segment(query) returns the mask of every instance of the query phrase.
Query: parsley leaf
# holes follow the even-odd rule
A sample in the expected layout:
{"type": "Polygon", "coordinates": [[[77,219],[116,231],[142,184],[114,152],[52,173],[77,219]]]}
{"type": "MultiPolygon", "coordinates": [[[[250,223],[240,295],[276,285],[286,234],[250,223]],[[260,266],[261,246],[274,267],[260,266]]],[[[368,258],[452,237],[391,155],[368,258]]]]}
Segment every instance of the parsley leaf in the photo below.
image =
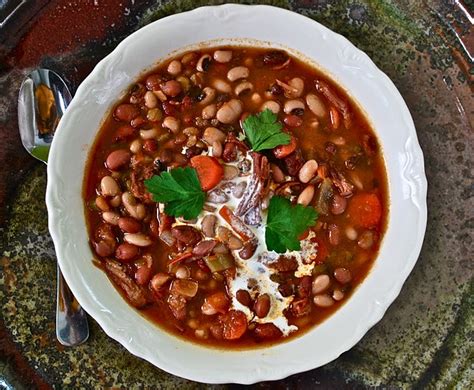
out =
{"type": "Polygon", "coordinates": [[[313,207],[307,207],[300,205],[292,205],[290,201],[283,197],[275,196],[271,198],[269,206],[265,234],[266,245],[268,250],[272,250],[278,253],[284,253],[287,249],[292,250],[300,250],[300,245],[299,236],[305,232],[307,228],[314,225],[317,219],[318,215],[313,207]]]}
{"type": "Polygon", "coordinates": [[[169,215],[178,217],[181,216],[187,219],[192,219],[197,217],[202,210],[205,200],[205,193],[203,192],[195,169],[188,167],[183,168],[175,168],[167,172],[162,172],[159,176],[155,175],[151,178],[144,181],[146,189],[152,194],[154,201],[165,203],[165,212],[169,215]]]}
{"type": "Polygon", "coordinates": [[[283,126],[277,119],[277,115],[267,108],[264,111],[258,114],[248,116],[243,123],[243,129],[252,148],[256,152],[267,149],[272,149],[277,146],[289,144],[291,140],[291,136],[282,131],[283,126]]]}

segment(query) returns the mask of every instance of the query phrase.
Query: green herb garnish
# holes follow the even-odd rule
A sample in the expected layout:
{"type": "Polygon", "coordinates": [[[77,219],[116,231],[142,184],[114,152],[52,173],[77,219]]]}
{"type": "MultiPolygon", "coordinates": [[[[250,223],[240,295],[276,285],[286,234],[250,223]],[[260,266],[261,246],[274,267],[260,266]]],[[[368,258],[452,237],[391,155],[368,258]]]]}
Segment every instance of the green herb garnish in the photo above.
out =
{"type": "Polygon", "coordinates": [[[188,167],[183,168],[174,168],[168,172],[164,172],[149,179],[144,181],[146,189],[152,194],[154,201],[158,202],[165,203],[165,211],[168,215],[177,217],[179,216],[188,219],[196,218],[202,210],[205,200],[205,193],[203,192],[195,169],[188,167]]]}
{"type": "Polygon", "coordinates": [[[262,150],[271,149],[277,146],[289,144],[291,140],[290,135],[282,131],[283,126],[278,120],[276,115],[270,109],[265,109],[264,111],[258,114],[248,116],[243,123],[243,127],[247,138],[253,150],[257,152],[262,150]]]}
{"type": "Polygon", "coordinates": [[[268,250],[272,250],[278,253],[284,253],[287,249],[292,250],[300,250],[300,243],[299,236],[305,232],[308,227],[313,226],[317,219],[318,215],[313,207],[307,207],[300,205],[292,205],[288,199],[279,196],[275,196],[271,198],[269,205],[265,235],[266,246],[268,250]]]}

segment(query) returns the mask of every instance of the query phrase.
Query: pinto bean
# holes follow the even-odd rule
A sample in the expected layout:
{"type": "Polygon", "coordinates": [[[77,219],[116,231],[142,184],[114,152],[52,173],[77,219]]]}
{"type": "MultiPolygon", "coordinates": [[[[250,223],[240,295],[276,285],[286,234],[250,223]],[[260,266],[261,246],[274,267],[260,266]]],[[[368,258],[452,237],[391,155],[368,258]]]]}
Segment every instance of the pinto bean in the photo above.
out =
{"type": "Polygon", "coordinates": [[[115,249],[115,241],[102,240],[97,242],[93,242],[94,249],[97,254],[98,255],[102,257],[107,257],[113,254],[115,249]]]}
{"type": "Polygon", "coordinates": [[[316,175],[318,167],[318,162],[317,164],[316,160],[313,159],[311,160],[306,161],[299,171],[298,176],[299,180],[303,183],[307,183],[316,175]]]}
{"type": "Polygon", "coordinates": [[[239,255],[242,259],[246,260],[251,258],[255,252],[255,251],[257,247],[257,242],[253,240],[250,240],[244,244],[244,247],[239,251],[239,255]]]}
{"type": "Polygon", "coordinates": [[[178,81],[174,80],[170,80],[160,85],[161,89],[165,95],[172,97],[175,97],[180,94],[182,90],[182,86],[181,85],[178,81]]]}
{"type": "Polygon", "coordinates": [[[215,142],[217,141],[222,143],[224,142],[226,138],[226,134],[220,130],[214,127],[207,127],[204,132],[202,138],[207,144],[211,145],[215,142]]]}
{"type": "Polygon", "coordinates": [[[207,214],[203,219],[202,221],[201,228],[203,232],[206,237],[214,237],[215,235],[215,226],[217,221],[217,217],[216,216],[211,214],[207,214]]]}
{"type": "Polygon", "coordinates": [[[257,298],[254,304],[254,308],[253,308],[256,315],[261,318],[266,317],[269,312],[271,303],[270,296],[267,294],[262,294],[257,297],[257,298]]]}
{"type": "Polygon", "coordinates": [[[108,196],[113,197],[119,194],[120,193],[120,189],[117,183],[113,177],[111,176],[104,176],[101,180],[100,184],[101,190],[101,194],[104,196],[108,196]]]}
{"type": "Polygon", "coordinates": [[[302,205],[304,206],[308,206],[311,202],[314,196],[315,191],[314,186],[315,185],[310,184],[305,187],[305,188],[300,194],[297,199],[297,203],[302,205]]]}
{"type": "Polygon", "coordinates": [[[337,215],[343,214],[347,206],[347,199],[343,197],[338,194],[334,194],[331,202],[330,209],[332,214],[337,215]]]}
{"type": "Polygon", "coordinates": [[[136,106],[137,105],[124,103],[120,105],[115,109],[114,114],[117,119],[122,121],[129,122],[133,119],[140,115],[140,111],[138,107],[136,106]]]}
{"type": "Polygon", "coordinates": [[[241,101],[236,99],[231,99],[231,100],[223,104],[221,108],[217,112],[216,117],[220,122],[225,124],[229,124],[236,121],[240,116],[242,112],[243,106],[241,101]]]}
{"type": "Polygon", "coordinates": [[[117,225],[119,220],[120,216],[118,213],[111,211],[105,211],[107,212],[103,212],[102,217],[104,221],[112,225],[117,225]]]}
{"type": "Polygon", "coordinates": [[[182,69],[182,65],[180,61],[176,60],[174,60],[170,62],[167,68],[168,73],[169,73],[174,76],[176,76],[181,73],[182,69]]]}
{"type": "Polygon", "coordinates": [[[126,242],[121,244],[117,247],[117,248],[115,252],[115,256],[119,261],[124,262],[129,262],[138,256],[139,252],[139,248],[136,246],[132,244],[126,242]]]}
{"type": "Polygon", "coordinates": [[[345,268],[341,267],[334,270],[334,276],[339,283],[344,284],[348,283],[351,281],[352,277],[351,271],[345,268]]]}
{"type": "Polygon", "coordinates": [[[126,233],[124,236],[124,240],[128,243],[134,245],[138,247],[146,247],[152,244],[152,240],[146,235],[142,233],[126,233]]]}
{"type": "Polygon", "coordinates": [[[214,60],[220,63],[229,63],[232,58],[232,51],[228,50],[216,50],[213,55],[214,60]]]}
{"type": "Polygon", "coordinates": [[[325,106],[323,102],[317,95],[311,93],[306,96],[306,103],[311,112],[317,116],[319,118],[324,118],[326,115],[326,111],[327,113],[325,106]]]}
{"type": "Polygon", "coordinates": [[[315,296],[314,296],[313,300],[315,305],[321,307],[329,307],[333,305],[334,304],[334,300],[328,295],[324,294],[320,294],[315,296]]]}
{"type": "Polygon", "coordinates": [[[322,274],[315,277],[312,283],[312,292],[314,296],[323,292],[329,287],[330,283],[330,278],[327,274],[322,274]]]}
{"type": "Polygon", "coordinates": [[[341,301],[343,299],[345,294],[341,290],[337,289],[333,291],[332,298],[337,301],[341,301]]]}
{"type": "Polygon", "coordinates": [[[304,90],[304,82],[301,78],[297,77],[293,78],[287,83],[293,88],[292,98],[293,97],[297,98],[301,96],[304,90]]]}
{"type": "Polygon", "coordinates": [[[240,79],[247,78],[249,75],[249,70],[247,67],[243,66],[238,66],[229,70],[227,74],[227,78],[232,82],[233,82],[240,79]]]}
{"type": "Polygon", "coordinates": [[[241,304],[245,306],[250,307],[252,303],[252,299],[248,291],[241,289],[236,292],[236,298],[241,304]]]}
{"type": "Polygon", "coordinates": [[[142,220],[146,215],[146,210],[143,204],[137,202],[134,196],[129,192],[124,192],[122,195],[122,202],[124,205],[126,210],[130,215],[132,217],[138,220],[142,220]]]}
{"type": "Polygon", "coordinates": [[[120,149],[114,151],[109,154],[106,160],[106,165],[109,169],[114,171],[118,170],[126,165],[130,162],[130,159],[131,155],[129,151],[124,149],[120,149]]]}
{"type": "Polygon", "coordinates": [[[138,233],[141,229],[141,225],[138,221],[133,218],[129,217],[120,217],[118,221],[118,225],[121,230],[125,233],[138,233]]]}
{"type": "Polygon", "coordinates": [[[177,241],[181,242],[186,245],[191,246],[195,245],[197,243],[201,240],[201,235],[199,231],[191,226],[182,225],[180,226],[176,226],[171,229],[171,232],[173,236],[177,241]]]}
{"type": "Polygon", "coordinates": [[[193,248],[192,252],[193,254],[194,255],[198,257],[203,257],[210,253],[213,250],[217,243],[215,240],[204,240],[200,242],[193,248]]]}

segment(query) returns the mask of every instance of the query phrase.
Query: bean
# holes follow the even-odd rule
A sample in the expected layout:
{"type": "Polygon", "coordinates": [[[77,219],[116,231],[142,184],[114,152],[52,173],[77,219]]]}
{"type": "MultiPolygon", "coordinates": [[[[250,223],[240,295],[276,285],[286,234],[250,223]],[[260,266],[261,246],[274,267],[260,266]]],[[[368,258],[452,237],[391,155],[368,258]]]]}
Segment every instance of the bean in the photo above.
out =
{"type": "Polygon", "coordinates": [[[228,50],[216,50],[213,55],[214,60],[220,63],[225,63],[229,62],[232,58],[232,51],[228,50]]]}
{"type": "Polygon", "coordinates": [[[215,141],[223,143],[224,142],[226,138],[226,134],[220,130],[214,127],[207,127],[204,132],[202,138],[207,144],[212,145],[215,141]]]}
{"type": "Polygon", "coordinates": [[[232,92],[232,88],[231,87],[226,81],[220,79],[216,79],[212,82],[212,86],[217,90],[223,93],[230,93],[232,92]]]}
{"type": "Polygon", "coordinates": [[[353,240],[353,241],[357,239],[357,231],[351,226],[347,226],[349,227],[346,227],[345,232],[348,239],[353,240]]]}
{"type": "Polygon", "coordinates": [[[181,62],[184,65],[186,65],[196,60],[197,58],[197,53],[193,52],[189,52],[191,53],[187,53],[182,57],[181,62]]]}
{"type": "Polygon", "coordinates": [[[186,279],[190,277],[191,273],[188,267],[184,266],[179,266],[176,271],[175,274],[176,278],[179,279],[186,279]]]}
{"type": "Polygon", "coordinates": [[[144,130],[140,130],[140,137],[143,139],[147,140],[156,138],[158,134],[157,129],[153,128],[152,129],[144,130]]]}
{"type": "Polygon", "coordinates": [[[246,290],[241,290],[243,289],[236,291],[236,299],[243,305],[249,307],[252,303],[252,299],[248,291],[246,290]]]}
{"type": "Polygon", "coordinates": [[[114,151],[109,154],[106,160],[106,166],[111,170],[118,170],[128,164],[131,156],[129,151],[124,149],[120,149],[114,151]]]}
{"type": "Polygon", "coordinates": [[[223,176],[224,180],[231,180],[238,176],[239,172],[238,168],[237,168],[234,166],[228,165],[224,165],[224,172],[223,176]]]}
{"type": "Polygon", "coordinates": [[[213,102],[216,96],[216,91],[214,88],[206,87],[202,90],[202,94],[203,92],[205,96],[200,102],[201,105],[207,105],[213,102]]]}
{"type": "Polygon", "coordinates": [[[302,100],[298,99],[290,99],[292,100],[287,100],[284,105],[284,111],[286,114],[290,114],[293,110],[300,109],[304,110],[305,106],[302,100]]]}
{"type": "Polygon", "coordinates": [[[182,65],[180,61],[176,60],[174,60],[169,63],[167,70],[171,75],[176,76],[181,73],[182,69],[182,65]]]}
{"type": "Polygon", "coordinates": [[[334,290],[334,291],[332,296],[334,300],[339,301],[341,301],[344,297],[344,293],[340,290],[338,289],[334,290]]]}
{"type": "Polygon", "coordinates": [[[255,92],[251,96],[251,101],[255,104],[260,104],[262,100],[262,98],[260,94],[255,92]]]}
{"type": "Polygon", "coordinates": [[[139,116],[133,119],[132,119],[130,123],[132,127],[136,128],[140,128],[142,126],[146,123],[146,120],[141,116],[139,116]]]}
{"type": "Polygon", "coordinates": [[[216,254],[222,254],[229,253],[229,251],[227,247],[222,243],[218,243],[215,247],[213,251],[216,254]]]}
{"type": "Polygon", "coordinates": [[[345,268],[341,267],[334,270],[334,276],[337,281],[342,284],[345,284],[350,282],[352,278],[352,274],[351,274],[350,270],[349,270],[345,268]]]}
{"type": "Polygon", "coordinates": [[[358,245],[363,249],[370,249],[373,245],[375,241],[375,236],[373,232],[369,230],[365,230],[361,235],[358,241],[358,245]]]}
{"type": "Polygon", "coordinates": [[[312,159],[307,161],[306,162],[301,168],[298,174],[298,176],[299,180],[303,183],[307,183],[316,175],[318,167],[318,162],[317,164],[316,160],[312,159]]]}
{"type": "Polygon", "coordinates": [[[254,254],[256,250],[257,246],[257,244],[254,240],[250,240],[245,243],[243,248],[239,251],[239,255],[242,259],[246,260],[251,258],[254,254]]]}
{"type": "Polygon", "coordinates": [[[115,257],[119,260],[123,262],[128,262],[132,260],[137,257],[139,253],[139,247],[132,244],[125,242],[127,243],[123,243],[118,246],[115,252],[115,257]]]}
{"type": "Polygon", "coordinates": [[[257,297],[257,298],[254,305],[254,311],[257,316],[261,318],[265,317],[269,313],[271,301],[270,300],[270,296],[267,294],[262,294],[257,297]]]}
{"type": "Polygon", "coordinates": [[[177,134],[179,131],[179,120],[171,116],[166,116],[168,117],[165,117],[162,123],[162,125],[163,127],[168,129],[171,130],[172,133],[177,134]]]}
{"type": "Polygon", "coordinates": [[[329,287],[330,283],[330,278],[327,274],[322,274],[315,277],[312,283],[312,291],[313,295],[316,295],[324,291],[329,287]]]}
{"type": "Polygon", "coordinates": [[[264,103],[261,108],[261,111],[265,111],[263,110],[268,109],[271,111],[275,114],[278,114],[280,111],[280,104],[275,101],[271,100],[264,103]]]}
{"type": "Polygon", "coordinates": [[[139,108],[135,105],[131,104],[126,104],[126,103],[118,106],[115,110],[114,114],[116,118],[122,121],[129,122],[140,114],[140,112],[139,108]]]}
{"type": "Polygon", "coordinates": [[[208,70],[212,59],[210,55],[209,54],[205,54],[201,56],[197,63],[196,68],[198,71],[203,72],[207,71],[208,70]]]}
{"type": "Polygon", "coordinates": [[[260,339],[277,339],[281,337],[282,333],[280,329],[275,325],[273,323],[269,322],[270,323],[266,323],[260,324],[261,323],[256,324],[254,331],[255,336],[260,339]]]}
{"type": "Polygon", "coordinates": [[[171,232],[174,238],[180,242],[186,245],[191,246],[197,244],[201,239],[201,235],[199,231],[193,227],[184,225],[179,225],[181,226],[176,226],[171,229],[171,232]]]}
{"type": "Polygon", "coordinates": [[[227,228],[223,226],[219,226],[217,232],[217,236],[219,240],[226,243],[233,234],[230,229],[227,228]]]}
{"type": "Polygon", "coordinates": [[[284,118],[283,122],[289,127],[298,127],[302,125],[303,121],[303,120],[300,116],[294,115],[286,115],[284,118]]]}
{"type": "Polygon", "coordinates": [[[112,197],[115,196],[120,193],[120,189],[116,181],[115,180],[112,176],[104,176],[101,180],[100,184],[101,190],[101,194],[104,196],[108,196],[112,197]]]}
{"type": "Polygon", "coordinates": [[[212,156],[219,158],[221,157],[223,152],[223,148],[221,142],[217,141],[214,141],[212,144],[212,156]]]}
{"type": "Polygon", "coordinates": [[[113,225],[117,225],[120,217],[121,216],[117,213],[112,211],[105,211],[107,212],[103,212],[102,217],[104,221],[113,225]]]}
{"type": "Polygon", "coordinates": [[[110,207],[107,201],[104,197],[100,196],[97,196],[95,202],[96,206],[102,211],[106,212],[106,211],[110,210],[110,207]]]}
{"type": "Polygon", "coordinates": [[[122,201],[124,205],[126,210],[130,215],[132,217],[138,220],[142,220],[145,216],[146,214],[146,210],[143,204],[139,203],[136,202],[136,200],[133,195],[129,192],[124,192],[122,195],[122,201]]]}
{"type": "Polygon", "coordinates": [[[328,230],[329,243],[334,246],[338,245],[340,241],[340,231],[338,226],[334,224],[330,224],[332,225],[329,225],[328,230]]]}
{"type": "Polygon", "coordinates": [[[163,273],[158,273],[153,276],[153,277],[150,282],[150,285],[153,290],[157,292],[172,278],[167,274],[163,273]]]}
{"type": "Polygon", "coordinates": [[[323,294],[319,295],[316,295],[313,299],[315,305],[321,307],[329,307],[333,305],[334,303],[334,301],[329,295],[323,294]]]}
{"type": "Polygon", "coordinates": [[[125,233],[138,233],[141,229],[141,225],[138,221],[133,218],[129,217],[120,217],[118,221],[118,225],[121,230],[125,233]]]}
{"type": "Polygon", "coordinates": [[[201,307],[201,310],[203,314],[211,316],[210,315],[218,314],[217,313],[218,311],[210,304],[209,303],[205,301],[201,307]]]}
{"type": "Polygon", "coordinates": [[[213,249],[217,243],[215,240],[204,240],[200,242],[193,248],[192,252],[194,256],[203,257],[209,254],[213,249]]]}
{"type": "Polygon", "coordinates": [[[159,89],[159,86],[162,80],[161,76],[157,74],[152,74],[147,77],[145,82],[147,90],[151,90],[155,91],[159,89]]]}
{"type": "Polygon", "coordinates": [[[323,102],[317,95],[311,93],[306,96],[306,103],[311,112],[317,116],[317,117],[322,118],[326,116],[326,109],[323,102]]]}
{"type": "Polygon", "coordinates": [[[234,91],[237,96],[238,96],[246,91],[251,91],[253,88],[253,84],[247,81],[243,81],[236,86],[234,91]]]}
{"type": "Polygon", "coordinates": [[[236,99],[232,99],[225,103],[217,112],[216,117],[220,122],[225,124],[229,124],[236,121],[240,116],[242,112],[243,106],[241,101],[236,99]]]}
{"type": "Polygon", "coordinates": [[[132,153],[135,154],[139,153],[140,152],[142,147],[141,142],[139,139],[135,139],[137,140],[132,141],[129,148],[132,153]]]}
{"type": "Polygon", "coordinates": [[[144,264],[138,266],[134,276],[137,283],[139,285],[143,286],[148,284],[150,280],[152,271],[151,266],[144,264]]]}
{"type": "Polygon", "coordinates": [[[107,257],[113,254],[114,252],[115,247],[115,243],[104,240],[97,242],[93,242],[95,252],[100,256],[103,257],[107,257]]]}
{"type": "Polygon", "coordinates": [[[195,330],[195,336],[199,338],[206,339],[209,337],[209,330],[206,328],[200,328],[195,330]]]}
{"type": "Polygon", "coordinates": [[[180,94],[182,90],[182,86],[181,85],[178,81],[174,80],[169,80],[162,84],[161,85],[161,89],[165,95],[172,97],[175,97],[180,94]]]}
{"type": "Polygon", "coordinates": [[[276,183],[281,183],[285,181],[285,176],[283,172],[277,165],[272,163],[271,166],[272,175],[273,179],[276,183]]]}
{"type": "Polygon", "coordinates": [[[121,196],[119,195],[117,195],[110,199],[110,205],[113,207],[119,207],[121,203],[121,196]]]}
{"type": "Polygon", "coordinates": [[[297,203],[302,205],[304,206],[308,206],[311,202],[314,196],[315,191],[314,186],[310,184],[305,187],[305,188],[300,194],[297,199],[297,203]]]}
{"type": "Polygon", "coordinates": [[[151,109],[156,107],[158,103],[158,100],[155,94],[151,91],[147,91],[144,96],[144,100],[145,106],[151,109]]]}
{"type": "Polygon", "coordinates": [[[215,226],[217,221],[217,217],[216,216],[211,214],[207,214],[203,219],[201,224],[201,228],[203,232],[206,237],[214,237],[215,235],[215,226]]]}
{"type": "Polygon", "coordinates": [[[237,250],[242,248],[243,247],[243,243],[242,242],[239,238],[233,235],[229,237],[227,244],[230,250],[237,250]]]}
{"type": "Polygon", "coordinates": [[[339,215],[343,213],[344,213],[345,210],[347,205],[347,199],[343,197],[338,194],[334,194],[332,200],[330,207],[331,213],[335,215],[339,215]]]}
{"type": "Polygon", "coordinates": [[[227,74],[227,78],[232,82],[243,78],[247,78],[249,75],[249,69],[246,67],[242,66],[238,66],[229,70],[227,74]]]}
{"type": "Polygon", "coordinates": [[[201,114],[202,118],[206,120],[213,119],[215,116],[217,111],[217,107],[216,104],[210,104],[204,108],[203,109],[201,114]]]}
{"type": "Polygon", "coordinates": [[[304,82],[301,78],[295,77],[296,78],[292,78],[288,83],[294,90],[293,89],[292,97],[298,98],[299,97],[302,95],[304,88],[304,82]]]}
{"type": "Polygon", "coordinates": [[[142,233],[127,233],[124,235],[124,239],[127,243],[135,245],[138,247],[144,247],[148,246],[152,244],[152,240],[146,235],[142,233]]]}

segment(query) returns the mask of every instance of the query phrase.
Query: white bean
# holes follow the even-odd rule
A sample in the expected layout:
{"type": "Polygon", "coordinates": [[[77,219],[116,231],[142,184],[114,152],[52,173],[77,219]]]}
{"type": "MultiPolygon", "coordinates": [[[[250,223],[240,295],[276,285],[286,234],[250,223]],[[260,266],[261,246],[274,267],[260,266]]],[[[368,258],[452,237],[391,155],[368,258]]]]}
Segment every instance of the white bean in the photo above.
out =
{"type": "Polygon", "coordinates": [[[314,296],[313,300],[315,305],[321,307],[329,307],[333,305],[335,303],[334,302],[333,298],[328,295],[324,294],[320,295],[318,295],[314,296]]]}
{"type": "Polygon", "coordinates": [[[226,134],[220,130],[214,127],[210,127],[206,128],[203,134],[202,139],[204,141],[208,144],[211,145],[216,141],[220,142],[224,142],[226,138],[226,134]]]}
{"type": "Polygon", "coordinates": [[[225,93],[231,93],[232,91],[232,89],[230,85],[225,81],[220,79],[217,79],[213,81],[212,86],[217,90],[220,92],[225,93]]]}
{"type": "Polygon", "coordinates": [[[317,164],[316,160],[312,159],[313,160],[308,160],[301,168],[298,174],[299,180],[303,183],[307,183],[316,175],[318,167],[318,162],[317,164]]]}
{"type": "Polygon", "coordinates": [[[182,69],[182,65],[180,61],[176,60],[174,60],[169,63],[167,70],[171,75],[176,76],[181,73],[182,69]]]}
{"type": "Polygon", "coordinates": [[[323,102],[317,95],[311,93],[306,96],[306,103],[311,112],[317,116],[317,117],[322,118],[326,116],[326,110],[325,106],[323,102]]]}
{"type": "Polygon", "coordinates": [[[344,297],[344,293],[341,290],[337,289],[335,289],[332,295],[333,299],[337,301],[341,301],[344,297]]]}
{"type": "Polygon", "coordinates": [[[111,197],[115,196],[120,193],[120,189],[115,179],[110,176],[104,176],[101,180],[100,186],[101,188],[101,194],[104,196],[111,196],[111,197]]]}
{"type": "Polygon", "coordinates": [[[238,66],[229,70],[227,74],[227,78],[232,82],[243,78],[247,78],[249,75],[249,70],[247,67],[243,66],[238,66]]]}
{"type": "Polygon", "coordinates": [[[278,102],[272,100],[265,102],[261,107],[261,111],[265,111],[263,110],[268,109],[271,111],[275,114],[278,114],[280,111],[280,105],[278,102]]]}
{"type": "Polygon", "coordinates": [[[216,50],[213,55],[214,60],[220,63],[225,63],[229,62],[232,58],[232,51],[228,50],[216,50]]]}
{"type": "Polygon", "coordinates": [[[347,226],[345,230],[346,235],[349,239],[353,241],[357,239],[358,235],[356,230],[351,226],[347,226]]]}
{"type": "Polygon", "coordinates": [[[145,140],[149,139],[153,139],[157,137],[158,134],[157,129],[153,128],[152,129],[144,130],[140,130],[140,137],[145,140]]]}
{"type": "Polygon", "coordinates": [[[102,213],[102,217],[104,221],[110,224],[114,225],[118,225],[118,221],[120,217],[121,216],[117,213],[112,211],[107,211],[102,213]]]}
{"type": "Polygon", "coordinates": [[[151,91],[147,91],[144,96],[144,100],[145,104],[146,107],[151,109],[156,107],[158,103],[158,100],[155,94],[151,91]]]}
{"type": "Polygon", "coordinates": [[[125,241],[130,244],[135,245],[139,247],[146,247],[152,244],[152,240],[146,235],[142,233],[128,233],[124,234],[124,241],[125,241]]]}
{"type": "Polygon", "coordinates": [[[322,274],[320,275],[319,275],[313,280],[312,285],[312,291],[313,295],[316,295],[321,293],[327,289],[329,287],[330,283],[330,277],[326,274],[322,274]]]}
{"type": "Polygon", "coordinates": [[[287,101],[286,100],[284,107],[284,112],[287,114],[291,114],[292,111],[296,109],[303,109],[304,111],[305,106],[302,100],[298,99],[292,99],[287,101]]]}
{"type": "Polygon", "coordinates": [[[129,192],[124,192],[122,195],[122,201],[124,205],[127,212],[134,218],[138,220],[142,220],[145,216],[146,214],[146,210],[144,205],[140,203],[137,203],[137,202],[134,196],[129,192]]]}
{"type": "Polygon", "coordinates": [[[314,196],[314,186],[310,184],[301,192],[297,199],[297,203],[306,206],[310,204],[314,196]]]}
{"type": "Polygon", "coordinates": [[[242,112],[243,106],[241,101],[236,99],[232,99],[224,104],[217,112],[216,117],[220,122],[225,124],[229,124],[237,120],[240,116],[242,112]]]}
{"type": "Polygon", "coordinates": [[[132,153],[135,154],[141,151],[142,145],[140,140],[138,139],[136,139],[131,143],[129,148],[132,153]]]}

